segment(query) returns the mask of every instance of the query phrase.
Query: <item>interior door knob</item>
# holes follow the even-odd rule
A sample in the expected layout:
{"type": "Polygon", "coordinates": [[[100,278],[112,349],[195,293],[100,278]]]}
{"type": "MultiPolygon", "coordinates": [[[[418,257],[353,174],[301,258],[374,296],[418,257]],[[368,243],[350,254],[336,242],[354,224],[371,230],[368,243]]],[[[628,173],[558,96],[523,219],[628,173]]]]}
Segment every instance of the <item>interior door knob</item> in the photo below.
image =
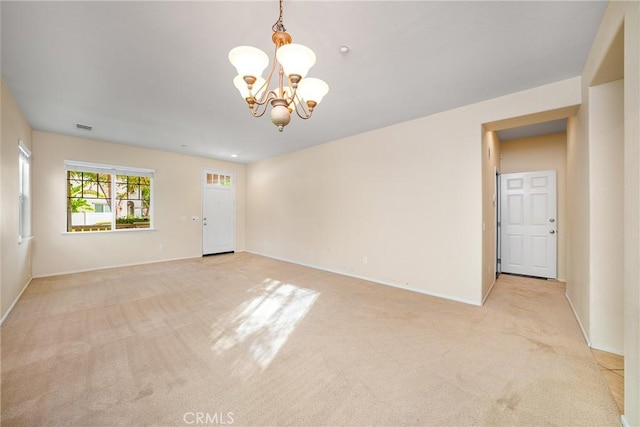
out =
{"type": "Polygon", "coordinates": [[[555,234],[555,230],[550,230],[549,233],[551,234],[555,234]]]}

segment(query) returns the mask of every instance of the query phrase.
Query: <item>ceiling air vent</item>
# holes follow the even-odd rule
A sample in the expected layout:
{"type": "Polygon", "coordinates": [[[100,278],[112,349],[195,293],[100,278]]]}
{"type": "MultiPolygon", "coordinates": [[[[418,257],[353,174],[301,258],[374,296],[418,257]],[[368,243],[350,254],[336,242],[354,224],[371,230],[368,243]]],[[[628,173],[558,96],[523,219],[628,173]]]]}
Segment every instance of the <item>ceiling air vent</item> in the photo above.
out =
{"type": "Polygon", "coordinates": [[[93,127],[89,125],[82,124],[76,123],[75,126],[78,130],[79,129],[87,131],[92,131],[93,127]]]}

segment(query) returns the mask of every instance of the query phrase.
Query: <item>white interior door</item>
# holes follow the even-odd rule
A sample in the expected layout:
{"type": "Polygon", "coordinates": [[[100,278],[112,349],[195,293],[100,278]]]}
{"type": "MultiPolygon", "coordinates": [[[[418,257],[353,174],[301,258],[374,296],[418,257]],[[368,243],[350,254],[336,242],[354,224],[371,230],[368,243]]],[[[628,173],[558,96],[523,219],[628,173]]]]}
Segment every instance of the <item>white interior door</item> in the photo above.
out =
{"type": "Polygon", "coordinates": [[[514,173],[501,175],[501,201],[500,205],[501,213],[501,272],[510,273],[549,278],[557,278],[557,232],[556,199],[556,171],[541,171],[537,172],[514,173]]]}
{"type": "Polygon", "coordinates": [[[497,169],[495,170],[496,178],[494,184],[494,212],[496,220],[495,229],[496,254],[495,259],[496,265],[495,274],[497,278],[502,271],[501,268],[501,211],[500,207],[501,205],[500,191],[501,193],[501,175],[497,169]]]}
{"type": "Polygon", "coordinates": [[[202,214],[203,226],[202,230],[203,236],[203,255],[231,252],[235,251],[235,176],[233,172],[204,169],[203,174],[203,210],[202,214]]]}

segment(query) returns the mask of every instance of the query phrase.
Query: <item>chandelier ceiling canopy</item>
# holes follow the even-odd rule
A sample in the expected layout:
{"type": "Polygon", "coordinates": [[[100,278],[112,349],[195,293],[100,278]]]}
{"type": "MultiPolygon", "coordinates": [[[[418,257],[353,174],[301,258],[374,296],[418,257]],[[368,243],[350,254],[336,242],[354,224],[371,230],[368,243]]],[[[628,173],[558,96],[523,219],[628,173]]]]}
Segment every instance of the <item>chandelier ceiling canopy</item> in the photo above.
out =
{"type": "Polygon", "coordinates": [[[275,52],[271,68],[266,78],[262,78],[262,74],[269,64],[269,56],[258,48],[247,46],[240,46],[231,50],[228,55],[230,61],[239,73],[232,82],[246,101],[253,116],[260,117],[264,115],[270,103],[272,107],[270,115],[273,122],[281,132],[290,121],[293,110],[302,119],[310,118],[315,108],[328,92],[329,86],[322,80],[306,76],[316,60],[315,54],[309,47],[292,43],[292,37],[287,33],[283,23],[283,0],[279,0],[279,17],[272,27],[273,32],[272,40],[275,45],[275,52]],[[276,84],[271,90],[272,81],[276,84]]]}

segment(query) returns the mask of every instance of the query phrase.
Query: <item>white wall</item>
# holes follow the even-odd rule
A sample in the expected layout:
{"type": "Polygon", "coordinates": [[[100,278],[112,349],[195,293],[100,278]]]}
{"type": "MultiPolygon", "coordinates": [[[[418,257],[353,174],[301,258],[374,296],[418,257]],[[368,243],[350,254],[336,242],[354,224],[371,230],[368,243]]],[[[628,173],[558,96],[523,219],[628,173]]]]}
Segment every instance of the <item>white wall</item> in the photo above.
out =
{"type": "Polygon", "coordinates": [[[80,138],[35,131],[33,135],[33,229],[34,235],[33,276],[41,276],[182,258],[202,256],[201,213],[201,168],[209,168],[235,171],[236,177],[236,250],[243,250],[245,239],[245,165],[80,138]],[[103,233],[66,233],[66,187],[65,160],[73,160],[154,169],[153,208],[155,230],[131,230],[103,233]],[[190,220],[193,214],[201,218],[196,221],[190,220]]]}
{"type": "Polygon", "coordinates": [[[565,132],[553,134],[500,142],[500,173],[508,173],[550,170],[555,170],[557,174],[557,264],[557,277],[561,280],[566,280],[566,246],[568,225],[566,213],[566,170],[567,156],[566,152],[567,136],[565,132]]]}
{"type": "Polygon", "coordinates": [[[580,78],[575,78],[418,119],[251,164],[247,172],[247,249],[258,253],[370,279],[479,305],[482,299],[482,154],[483,123],[580,104],[580,78]]]}
{"type": "Polygon", "coordinates": [[[0,180],[0,229],[1,233],[0,250],[0,319],[4,319],[10,309],[31,279],[31,253],[32,241],[28,240],[18,243],[19,224],[18,219],[18,184],[19,180],[18,165],[18,141],[21,140],[27,147],[31,148],[31,129],[21,112],[12,95],[1,79],[0,81],[1,103],[1,133],[0,156],[1,167],[0,180]]]}
{"type": "Polygon", "coordinates": [[[567,282],[566,293],[567,298],[572,307],[588,343],[590,346],[590,275],[589,192],[589,154],[586,144],[587,131],[585,126],[588,99],[584,99],[583,103],[575,117],[569,117],[567,125],[567,217],[571,219],[567,224],[566,278],[567,282]]]}
{"type": "Polygon", "coordinates": [[[616,8],[607,16],[612,16],[607,23],[615,20],[616,16],[624,15],[624,120],[625,124],[624,149],[624,312],[625,380],[625,421],[628,426],[640,426],[640,352],[640,2],[625,2],[619,5],[616,1],[610,8],[616,8]]]}
{"type": "Polygon", "coordinates": [[[482,150],[482,228],[483,232],[482,237],[482,298],[484,302],[496,280],[496,224],[497,218],[496,205],[497,207],[496,169],[499,169],[501,150],[500,142],[495,131],[484,131],[483,135],[482,150]]]}
{"type": "Polygon", "coordinates": [[[588,335],[593,335],[591,328],[598,329],[616,322],[615,316],[602,320],[609,310],[609,298],[616,298],[616,289],[610,295],[596,276],[592,276],[592,262],[596,272],[603,267],[593,256],[597,255],[600,249],[593,246],[600,243],[594,229],[609,230],[611,223],[610,218],[600,219],[601,212],[590,209],[604,193],[593,180],[604,173],[609,166],[599,162],[596,153],[603,148],[596,133],[590,135],[593,120],[598,118],[598,94],[589,89],[593,85],[603,83],[602,76],[617,75],[616,70],[611,71],[610,52],[622,25],[624,25],[624,62],[623,66],[624,84],[624,182],[623,186],[624,296],[625,422],[629,426],[640,426],[640,327],[640,2],[610,2],[589,54],[582,76],[582,105],[576,117],[569,120],[568,133],[568,205],[571,224],[568,246],[568,266],[567,295],[575,308],[579,319],[588,335]],[[597,298],[598,294],[607,295],[604,301],[597,298]],[[591,185],[595,185],[595,191],[590,190],[591,185]],[[595,170],[588,169],[593,163],[595,170]]]}
{"type": "Polygon", "coordinates": [[[590,104],[589,117],[590,224],[590,323],[590,338],[592,347],[618,354],[624,354],[624,318],[623,313],[624,297],[624,145],[624,80],[617,81],[588,88],[590,104]]]}

